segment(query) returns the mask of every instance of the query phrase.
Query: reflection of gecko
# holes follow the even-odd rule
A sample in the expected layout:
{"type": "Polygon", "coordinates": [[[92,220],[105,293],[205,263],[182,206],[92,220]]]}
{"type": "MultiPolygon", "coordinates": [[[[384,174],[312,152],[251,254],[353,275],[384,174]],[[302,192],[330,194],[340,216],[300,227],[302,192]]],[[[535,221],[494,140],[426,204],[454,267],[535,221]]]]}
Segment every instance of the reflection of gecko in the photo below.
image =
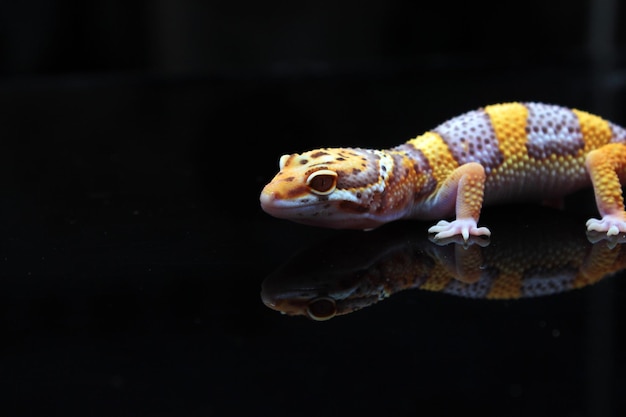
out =
{"type": "Polygon", "coordinates": [[[480,299],[513,299],[548,295],[579,288],[595,283],[604,277],[626,268],[626,244],[610,243],[603,239],[594,244],[572,230],[572,220],[554,210],[543,209],[534,226],[518,225],[510,220],[493,219],[494,228],[499,230],[497,243],[483,247],[479,245],[434,245],[419,234],[394,225],[366,234],[342,234],[298,254],[265,279],[261,295],[265,305],[289,315],[304,315],[316,320],[323,320],[358,310],[406,289],[421,289],[480,299]]]}
{"type": "Polygon", "coordinates": [[[626,130],[597,116],[578,110],[538,103],[508,103],[488,106],[451,119],[430,131],[390,150],[374,150],[355,148],[327,148],[280,157],[280,171],[263,190],[260,198],[263,209],[271,215],[307,224],[335,228],[370,229],[391,221],[404,218],[430,220],[456,216],[452,222],[442,220],[429,229],[439,239],[461,234],[466,241],[470,235],[490,235],[489,229],[477,225],[482,205],[508,201],[559,198],[592,184],[601,218],[587,221],[588,230],[606,232],[608,236],[626,232],[626,217],[620,182],[626,179],[626,130]]]}

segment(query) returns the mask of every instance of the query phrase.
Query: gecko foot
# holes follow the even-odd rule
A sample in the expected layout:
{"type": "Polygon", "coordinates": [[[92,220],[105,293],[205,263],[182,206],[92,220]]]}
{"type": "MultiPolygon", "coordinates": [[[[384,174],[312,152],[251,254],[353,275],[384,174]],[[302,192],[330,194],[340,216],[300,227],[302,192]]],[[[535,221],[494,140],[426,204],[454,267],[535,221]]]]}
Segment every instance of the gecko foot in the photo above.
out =
{"type": "Polygon", "coordinates": [[[463,219],[457,219],[451,222],[443,220],[440,221],[435,225],[428,229],[428,233],[436,233],[434,237],[435,240],[443,239],[458,235],[462,236],[464,241],[468,240],[470,236],[490,236],[491,233],[487,227],[477,227],[477,224],[475,220],[471,218],[465,218],[463,219]]]}
{"type": "Polygon", "coordinates": [[[590,218],[586,223],[588,233],[589,232],[606,232],[607,236],[619,235],[621,233],[626,233],[626,213],[618,213],[614,214],[608,214],[603,216],[601,220],[590,218]]]}

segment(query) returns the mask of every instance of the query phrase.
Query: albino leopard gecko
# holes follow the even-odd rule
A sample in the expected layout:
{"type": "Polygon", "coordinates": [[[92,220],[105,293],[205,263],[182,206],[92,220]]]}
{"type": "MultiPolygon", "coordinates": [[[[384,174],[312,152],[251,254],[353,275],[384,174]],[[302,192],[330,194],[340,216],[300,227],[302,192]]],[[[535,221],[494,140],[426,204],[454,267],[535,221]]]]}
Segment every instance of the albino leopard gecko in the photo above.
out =
{"type": "Polygon", "coordinates": [[[442,220],[428,230],[438,239],[461,235],[466,241],[470,236],[491,235],[489,229],[477,225],[483,204],[538,199],[557,199],[592,184],[601,220],[589,219],[586,229],[614,235],[626,232],[626,216],[620,181],[626,180],[626,130],[600,117],[582,111],[549,104],[512,102],[487,106],[450,119],[434,129],[391,149],[377,150],[354,148],[323,148],[298,154],[282,155],[279,163],[280,171],[262,191],[260,198],[262,209],[273,216],[311,225],[334,228],[371,229],[391,221],[410,218],[428,220],[456,217],[453,221],[442,220]]]}

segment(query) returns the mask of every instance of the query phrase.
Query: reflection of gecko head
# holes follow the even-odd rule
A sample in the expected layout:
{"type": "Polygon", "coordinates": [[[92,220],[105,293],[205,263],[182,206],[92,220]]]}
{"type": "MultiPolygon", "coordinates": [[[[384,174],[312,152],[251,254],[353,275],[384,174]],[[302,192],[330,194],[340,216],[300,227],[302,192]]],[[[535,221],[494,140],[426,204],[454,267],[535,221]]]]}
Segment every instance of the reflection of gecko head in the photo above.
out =
{"type": "Polygon", "coordinates": [[[415,288],[480,299],[512,299],[548,295],[586,286],[626,267],[626,245],[603,242],[591,243],[576,226],[578,219],[570,219],[562,212],[542,211],[542,216],[533,220],[532,226],[513,223],[507,215],[499,224],[497,218],[490,218],[490,224],[499,230],[496,241],[486,247],[451,244],[443,246],[435,245],[416,227],[408,228],[402,223],[392,224],[368,233],[347,232],[298,253],[263,281],[261,296],[263,301],[268,307],[288,315],[303,315],[318,322],[355,311],[378,302],[399,291],[415,288]]]}
{"type": "Polygon", "coordinates": [[[413,240],[410,234],[396,227],[387,227],[366,233],[358,232],[347,232],[298,253],[290,259],[265,279],[262,286],[261,298],[266,306],[287,315],[303,315],[317,321],[322,321],[366,307],[388,296],[394,284],[380,279],[383,275],[387,275],[389,271],[379,270],[380,266],[389,265],[391,257],[399,264],[406,264],[410,257],[413,264],[421,261],[426,264],[433,264],[429,257],[415,249],[415,245],[407,244],[413,240]]]}
{"type": "Polygon", "coordinates": [[[261,295],[263,303],[268,307],[288,315],[304,315],[316,321],[323,321],[333,318],[337,313],[337,303],[334,297],[329,295],[329,285],[316,279],[316,275],[290,275],[284,268],[277,271],[264,281],[261,295]]]}

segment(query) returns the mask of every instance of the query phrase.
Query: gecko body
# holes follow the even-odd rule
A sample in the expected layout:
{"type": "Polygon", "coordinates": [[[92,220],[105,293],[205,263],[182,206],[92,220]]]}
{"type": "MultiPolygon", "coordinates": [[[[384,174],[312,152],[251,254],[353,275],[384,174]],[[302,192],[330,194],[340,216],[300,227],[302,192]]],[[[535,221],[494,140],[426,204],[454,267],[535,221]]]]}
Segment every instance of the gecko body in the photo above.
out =
{"type": "Polygon", "coordinates": [[[438,239],[460,235],[466,240],[472,235],[490,235],[489,229],[477,225],[483,204],[519,201],[558,199],[582,188],[592,186],[601,218],[588,220],[587,229],[613,235],[626,232],[626,216],[620,183],[626,178],[626,129],[602,118],[583,111],[549,104],[512,102],[487,106],[450,119],[434,129],[391,149],[379,150],[356,148],[323,148],[298,154],[282,155],[279,163],[280,171],[263,189],[260,198],[262,208],[273,216],[311,225],[334,228],[371,229],[398,219],[442,220],[428,230],[438,239]]]}

